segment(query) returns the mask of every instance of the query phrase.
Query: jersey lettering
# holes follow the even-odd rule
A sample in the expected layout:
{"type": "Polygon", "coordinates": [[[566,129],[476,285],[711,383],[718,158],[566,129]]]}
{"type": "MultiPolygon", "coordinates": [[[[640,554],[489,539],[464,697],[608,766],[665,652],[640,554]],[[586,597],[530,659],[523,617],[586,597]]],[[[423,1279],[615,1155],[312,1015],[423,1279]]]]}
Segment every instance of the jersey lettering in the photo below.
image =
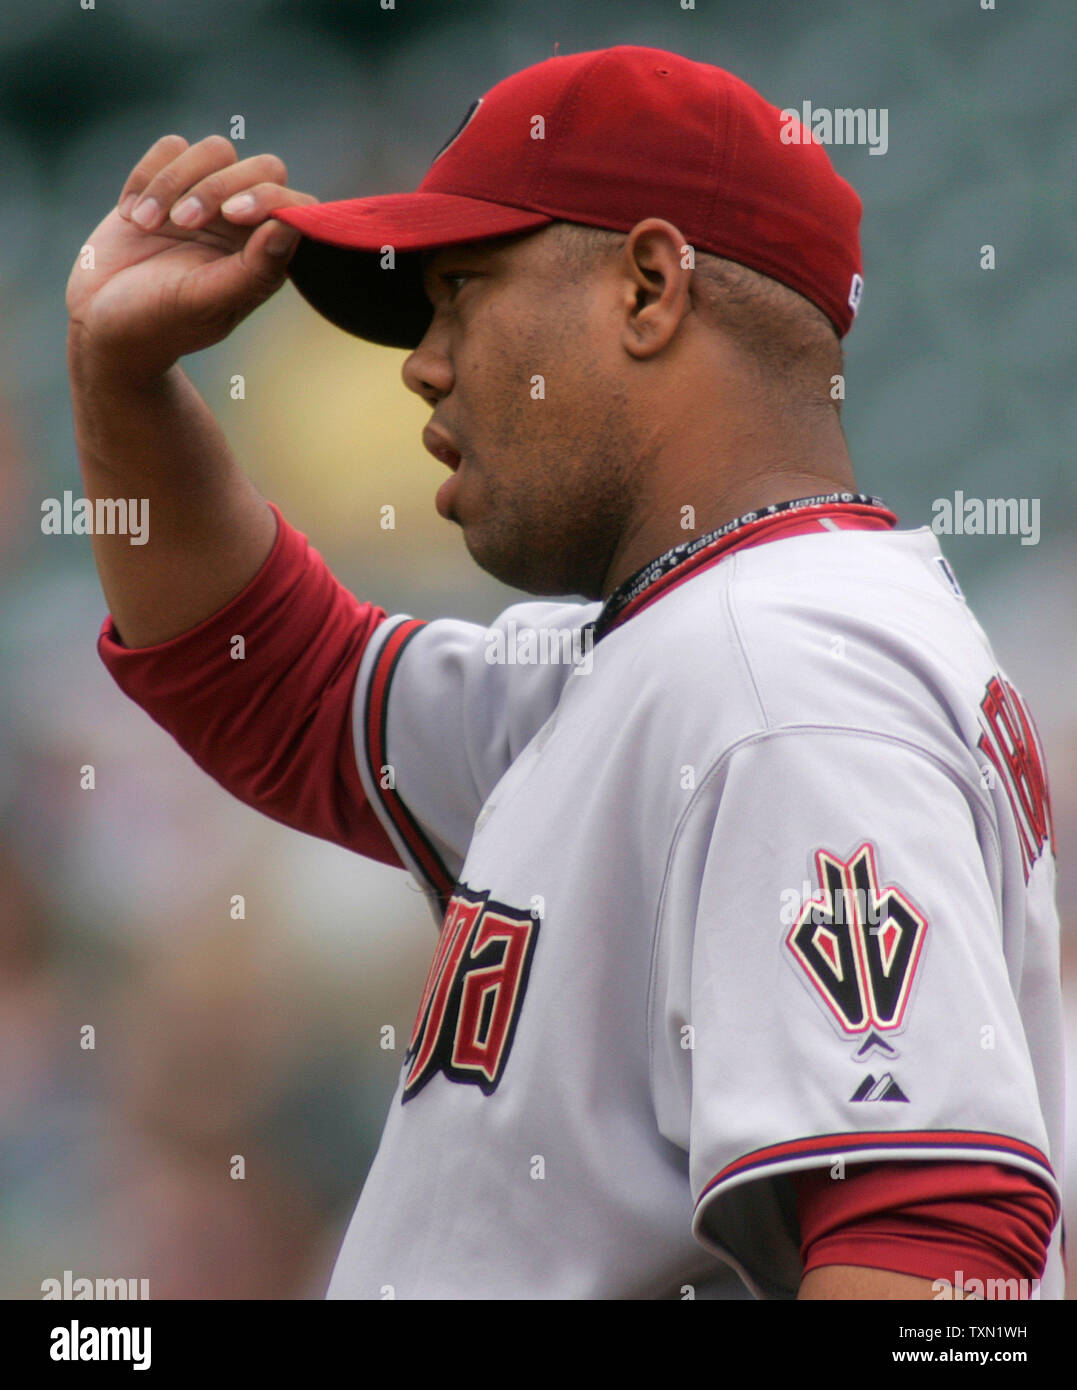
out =
{"type": "Polygon", "coordinates": [[[1055,853],[1054,828],[1044,764],[1031,715],[1018,692],[998,675],[988,684],[981,706],[983,732],[977,747],[990,761],[1008,797],[1018,832],[1025,883],[1048,840],[1055,853]]]}
{"type": "Polygon", "coordinates": [[[476,1084],[487,1096],[497,1088],[507,1063],[541,923],[529,913],[489,901],[486,893],[475,894],[462,887],[450,898],[436,952],[427,977],[405,1059],[408,1069],[401,1101],[405,1103],[414,1097],[438,1071],[454,1082],[476,1084]]]}
{"type": "Polygon", "coordinates": [[[901,1028],[928,924],[926,917],[894,886],[880,888],[873,844],[864,842],[847,861],[821,848],[814,856],[822,894],[808,901],[786,937],[786,945],[844,1032],[853,1035],[901,1028]]]}

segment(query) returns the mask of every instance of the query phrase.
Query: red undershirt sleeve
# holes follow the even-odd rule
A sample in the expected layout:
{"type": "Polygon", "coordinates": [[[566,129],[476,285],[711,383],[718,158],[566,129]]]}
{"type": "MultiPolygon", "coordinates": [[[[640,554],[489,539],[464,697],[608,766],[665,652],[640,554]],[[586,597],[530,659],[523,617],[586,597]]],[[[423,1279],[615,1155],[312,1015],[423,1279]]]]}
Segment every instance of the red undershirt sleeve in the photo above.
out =
{"type": "Polygon", "coordinates": [[[1040,1279],[1045,1267],[1049,1242],[1057,1214],[1053,1197],[1026,1172],[996,1164],[947,1162],[927,1163],[888,1162],[851,1166],[842,1180],[832,1179],[827,1168],[795,1174],[804,1271],[833,1264],[872,1267],[929,1279],[955,1280],[956,1272],[977,1280],[1040,1279]]]}
{"type": "Polygon", "coordinates": [[[153,647],[130,649],[121,644],[110,615],[103,624],[98,644],[101,659],[122,690],[175,738],[197,764],[236,797],[279,822],[386,863],[403,866],[362,789],[353,746],[351,710],[358,667],[368,640],[386,616],[384,610],[358,600],[337,581],[319,555],[270,503],[278,524],[275,545],[257,575],[232,601],[190,631],[153,647]]]}

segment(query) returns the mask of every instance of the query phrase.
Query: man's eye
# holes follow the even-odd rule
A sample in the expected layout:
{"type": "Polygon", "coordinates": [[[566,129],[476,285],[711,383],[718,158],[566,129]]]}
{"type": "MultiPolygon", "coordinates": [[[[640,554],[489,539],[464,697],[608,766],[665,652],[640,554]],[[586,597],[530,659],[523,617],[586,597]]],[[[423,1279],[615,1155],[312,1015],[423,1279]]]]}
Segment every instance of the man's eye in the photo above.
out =
{"type": "Polygon", "coordinates": [[[455,272],[453,273],[444,273],[439,277],[442,283],[448,287],[450,299],[455,297],[463,283],[471,278],[467,272],[455,272]]]}

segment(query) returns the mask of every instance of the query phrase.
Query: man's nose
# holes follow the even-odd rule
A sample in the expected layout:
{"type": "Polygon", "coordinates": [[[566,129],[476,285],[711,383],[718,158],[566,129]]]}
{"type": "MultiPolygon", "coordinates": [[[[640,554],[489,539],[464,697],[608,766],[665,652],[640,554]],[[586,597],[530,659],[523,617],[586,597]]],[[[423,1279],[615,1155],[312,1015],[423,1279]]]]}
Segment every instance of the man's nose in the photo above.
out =
{"type": "Polygon", "coordinates": [[[419,396],[432,408],[451,391],[453,383],[452,366],[446,354],[440,350],[434,340],[434,331],[432,326],[418,346],[404,361],[402,369],[403,381],[407,388],[419,396]]]}

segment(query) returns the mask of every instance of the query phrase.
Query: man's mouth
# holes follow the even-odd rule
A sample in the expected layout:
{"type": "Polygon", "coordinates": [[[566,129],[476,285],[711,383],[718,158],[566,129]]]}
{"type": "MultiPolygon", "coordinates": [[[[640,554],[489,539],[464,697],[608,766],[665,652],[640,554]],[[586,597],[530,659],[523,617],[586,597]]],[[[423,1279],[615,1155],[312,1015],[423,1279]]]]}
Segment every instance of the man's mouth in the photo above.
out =
{"type": "Polygon", "coordinates": [[[437,511],[443,518],[455,520],[452,511],[452,501],[458,485],[458,472],[462,459],[462,455],[443,428],[431,422],[424,428],[422,436],[424,447],[436,458],[451,470],[451,476],[442,483],[437,492],[435,502],[437,511]]]}
{"type": "Polygon", "coordinates": [[[431,422],[424,428],[422,436],[424,447],[436,458],[455,472],[460,463],[461,454],[445,431],[431,422]]]}

